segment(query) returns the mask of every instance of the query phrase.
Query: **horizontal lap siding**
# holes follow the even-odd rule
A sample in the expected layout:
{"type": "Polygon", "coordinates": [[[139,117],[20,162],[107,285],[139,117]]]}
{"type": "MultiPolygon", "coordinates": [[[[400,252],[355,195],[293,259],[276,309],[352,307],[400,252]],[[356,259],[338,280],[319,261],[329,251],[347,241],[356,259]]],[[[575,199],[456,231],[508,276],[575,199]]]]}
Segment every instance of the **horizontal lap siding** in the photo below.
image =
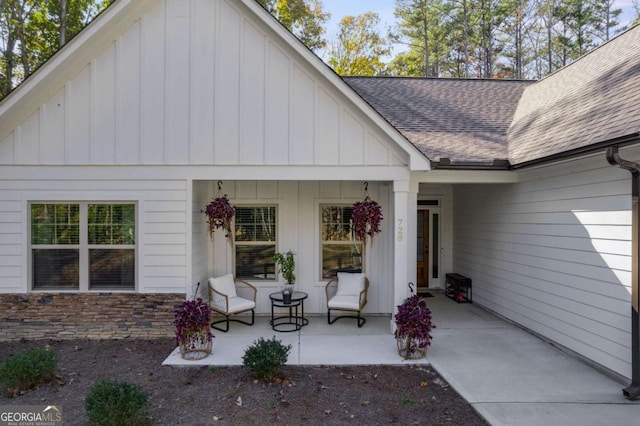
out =
{"type": "Polygon", "coordinates": [[[49,202],[90,202],[129,201],[137,203],[139,211],[137,250],[138,290],[145,293],[182,293],[186,292],[187,248],[186,225],[186,181],[88,180],[52,180],[0,180],[0,293],[27,292],[29,287],[27,258],[28,242],[27,234],[29,215],[28,202],[34,201],[49,202]]]}
{"type": "Polygon", "coordinates": [[[558,167],[553,173],[521,173],[521,183],[511,185],[457,186],[454,190],[454,270],[472,277],[474,301],[620,374],[630,376],[630,332],[631,206],[629,173],[601,165],[580,171],[573,167],[570,173],[562,174],[558,167]]]}

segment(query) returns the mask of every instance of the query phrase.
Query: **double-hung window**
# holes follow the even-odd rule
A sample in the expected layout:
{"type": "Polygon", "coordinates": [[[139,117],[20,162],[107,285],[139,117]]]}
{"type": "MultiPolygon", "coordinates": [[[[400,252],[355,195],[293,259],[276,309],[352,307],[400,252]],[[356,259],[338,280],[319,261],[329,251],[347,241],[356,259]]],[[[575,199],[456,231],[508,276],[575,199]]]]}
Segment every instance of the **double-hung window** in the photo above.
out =
{"type": "Polygon", "coordinates": [[[325,279],[336,276],[337,272],[361,272],[363,267],[363,262],[362,255],[363,251],[362,242],[355,240],[355,236],[353,230],[353,223],[351,219],[353,208],[352,206],[329,205],[320,205],[321,227],[320,231],[321,239],[321,252],[322,278],[325,279]]]}
{"type": "Polygon", "coordinates": [[[236,206],[236,212],[234,221],[235,253],[235,276],[239,278],[257,280],[255,279],[276,280],[274,256],[276,252],[277,219],[276,212],[276,206],[236,206]]]}
{"type": "Polygon", "coordinates": [[[136,225],[135,220],[135,204],[127,203],[31,203],[30,208],[30,245],[32,288],[36,290],[60,289],[65,290],[135,290],[136,225]]]}

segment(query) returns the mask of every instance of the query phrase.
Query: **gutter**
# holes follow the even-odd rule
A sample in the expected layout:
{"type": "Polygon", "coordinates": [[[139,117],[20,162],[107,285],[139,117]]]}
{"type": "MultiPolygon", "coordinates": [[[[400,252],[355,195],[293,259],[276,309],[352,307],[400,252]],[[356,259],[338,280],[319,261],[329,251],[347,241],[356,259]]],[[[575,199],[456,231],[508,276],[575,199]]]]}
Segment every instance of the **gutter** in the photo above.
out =
{"type": "Polygon", "coordinates": [[[620,147],[638,143],[640,139],[640,133],[636,132],[620,137],[574,149],[528,161],[512,165],[510,169],[515,170],[538,165],[545,164],[551,162],[566,160],[577,156],[595,153],[611,147],[619,148],[620,147]]]}
{"type": "Polygon", "coordinates": [[[630,385],[623,389],[623,393],[626,398],[632,400],[636,399],[640,397],[640,317],[639,313],[640,301],[639,281],[640,265],[640,239],[638,235],[639,231],[640,219],[639,199],[640,193],[640,165],[634,162],[622,159],[618,152],[619,146],[610,146],[606,152],[606,158],[609,164],[619,167],[630,172],[632,177],[632,270],[631,317],[632,349],[631,357],[632,365],[632,381],[630,385]]]}

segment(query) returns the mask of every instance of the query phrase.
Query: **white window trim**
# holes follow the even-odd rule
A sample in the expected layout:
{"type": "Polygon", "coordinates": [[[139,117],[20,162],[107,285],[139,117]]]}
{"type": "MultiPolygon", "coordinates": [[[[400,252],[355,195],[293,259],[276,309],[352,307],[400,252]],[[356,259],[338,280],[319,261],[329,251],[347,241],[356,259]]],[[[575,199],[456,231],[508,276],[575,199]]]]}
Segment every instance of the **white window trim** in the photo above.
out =
{"type": "Polygon", "coordinates": [[[139,261],[139,203],[133,200],[129,201],[115,200],[68,200],[64,201],[38,200],[29,200],[27,204],[27,270],[28,288],[30,292],[91,293],[103,293],[107,292],[130,293],[138,291],[139,261]],[[33,204],[79,204],[79,245],[32,245],[31,210],[33,204]],[[135,245],[88,245],[88,208],[89,204],[133,204],[135,209],[135,245]],[[33,284],[33,265],[32,252],[34,248],[66,248],[79,250],[79,289],[54,288],[34,289],[33,284]],[[89,249],[102,249],[100,248],[115,249],[133,249],[135,270],[134,279],[134,287],[126,289],[89,289],[89,249]]]}

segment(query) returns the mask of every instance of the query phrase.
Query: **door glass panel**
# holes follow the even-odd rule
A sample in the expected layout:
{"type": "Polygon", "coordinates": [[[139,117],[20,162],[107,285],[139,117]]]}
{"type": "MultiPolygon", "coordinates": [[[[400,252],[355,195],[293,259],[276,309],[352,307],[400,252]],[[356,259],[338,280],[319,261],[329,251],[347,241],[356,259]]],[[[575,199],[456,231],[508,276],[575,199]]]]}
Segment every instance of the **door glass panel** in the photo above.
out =
{"type": "Polygon", "coordinates": [[[417,216],[417,260],[421,262],[424,261],[424,211],[418,211],[417,216]]]}
{"type": "Polygon", "coordinates": [[[434,213],[432,219],[432,245],[431,243],[432,251],[432,278],[438,278],[439,254],[439,214],[434,213]]]}

